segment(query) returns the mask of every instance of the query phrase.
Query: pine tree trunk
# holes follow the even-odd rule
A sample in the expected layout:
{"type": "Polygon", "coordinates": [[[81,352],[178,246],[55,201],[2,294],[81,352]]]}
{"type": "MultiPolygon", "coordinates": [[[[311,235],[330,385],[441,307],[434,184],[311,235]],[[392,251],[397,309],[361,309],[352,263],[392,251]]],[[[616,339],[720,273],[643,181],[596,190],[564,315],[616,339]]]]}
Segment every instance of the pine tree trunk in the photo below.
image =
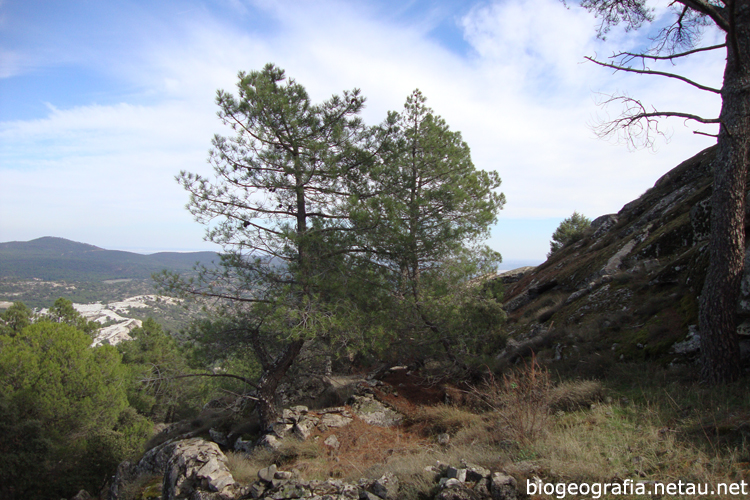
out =
{"type": "Polygon", "coordinates": [[[705,382],[713,384],[730,382],[737,379],[741,373],[738,336],[736,330],[736,311],[744,265],[745,243],[744,225],[747,165],[750,151],[748,137],[750,133],[750,0],[738,0],[735,5],[734,32],[727,35],[727,62],[722,90],[722,108],[720,116],[721,121],[717,153],[714,165],[714,182],[712,199],[711,234],[709,243],[710,261],[700,302],[699,318],[701,337],[701,376],[705,382]]]}
{"type": "Polygon", "coordinates": [[[278,408],[276,404],[276,392],[279,384],[294,361],[299,354],[304,344],[304,340],[295,340],[286,346],[284,350],[264,372],[257,384],[258,410],[261,429],[268,430],[278,417],[278,408]]]}

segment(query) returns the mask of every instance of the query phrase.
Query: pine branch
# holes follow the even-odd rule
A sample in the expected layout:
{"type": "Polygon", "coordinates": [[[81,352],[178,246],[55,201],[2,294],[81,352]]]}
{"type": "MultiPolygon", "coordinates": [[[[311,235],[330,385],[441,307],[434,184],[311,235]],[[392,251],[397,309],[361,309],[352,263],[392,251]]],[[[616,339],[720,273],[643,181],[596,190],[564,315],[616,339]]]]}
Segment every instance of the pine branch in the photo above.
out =
{"type": "Polygon", "coordinates": [[[697,88],[706,91],[720,94],[721,90],[706,86],[700,84],[680,75],[647,69],[641,70],[625,66],[599,61],[589,56],[585,56],[586,59],[598,65],[614,69],[616,71],[633,72],[631,73],[654,75],[677,79],[697,88]]]}

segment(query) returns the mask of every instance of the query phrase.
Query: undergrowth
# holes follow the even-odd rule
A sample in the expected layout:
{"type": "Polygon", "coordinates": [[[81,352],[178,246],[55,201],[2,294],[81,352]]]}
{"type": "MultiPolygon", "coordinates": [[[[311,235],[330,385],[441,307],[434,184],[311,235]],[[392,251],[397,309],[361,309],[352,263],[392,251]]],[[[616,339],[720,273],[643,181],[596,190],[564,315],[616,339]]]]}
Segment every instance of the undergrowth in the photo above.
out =
{"type": "Polygon", "coordinates": [[[357,419],[349,426],[320,433],[303,443],[289,437],[281,451],[257,451],[251,455],[229,454],[229,464],[237,480],[251,482],[260,468],[275,463],[287,470],[295,470],[305,479],[338,478],[355,482],[360,478],[376,479],[389,470],[401,478],[400,498],[426,498],[435,493],[435,475],[428,468],[439,462],[458,466],[471,463],[513,474],[524,491],[527,479],[538,477],[547,482],[608,482],[624,480],[674,482],[678,480],[710,484],[750,481],[750,396],[746,390],[747,380],[722,388],[705,388],[682,373],[633,364],[619,366],[604,381],[582,380],[555,381],[551,373],[533,357],[522,366],[503,375],[488,378],[485,384],[467,391],[462,405],[413,406],[408,411],[403,426],[391,428],[372,427],[357,419]],[[335,434],[340,444],[337,450],[322,444],[330,434],[335,434]],[[448,434],[448,443],[437,436],[448,434]]]}

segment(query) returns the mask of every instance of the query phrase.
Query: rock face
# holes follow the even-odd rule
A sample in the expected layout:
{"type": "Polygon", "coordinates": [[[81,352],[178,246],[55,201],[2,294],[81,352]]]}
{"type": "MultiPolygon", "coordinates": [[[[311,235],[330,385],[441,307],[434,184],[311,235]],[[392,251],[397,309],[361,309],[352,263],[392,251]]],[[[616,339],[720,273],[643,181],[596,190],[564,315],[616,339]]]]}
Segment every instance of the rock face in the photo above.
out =
{"type": "MultiPolygon", "coordinates": [[[[627,204],[618,213],[597,217],[582,239],[561,249],[535,269],[522,273],[519,281],[506,284],[504,308],[508,314],[508,324],[512,330],[507,350],[498,354],[499,360],[512,362],[531,349],[536,353],[548,349],[550,358],[567,359],[575,356],[582,340],[575,332],[589,332],[584,341],[592,344],[586,352],[597,351],[620,361],[663,358],[669,362],[684,362],[695,358],[700,332],[696,329],[698,303],[708,261],[707,241],[709,226],[712,179],[711,165],[716,148],[709,148],[681,164],[663,176],[641,197],[627,204]]],[[[750,266],[746,265],[737,320],[739,335],[750,334],[750,266]]],[[[750,263],[750,248],[745,259],[750,263]]]]}
{"type": "Polygon", "coordinates": [[[126,462],[121,463],[111,485],[108,498],[112,500],[119,500],[124,485],[141,476],[148,475],[163,475],[163,500],[172,500],[194,498],[199,492],[216,493],[231,497],[239,492],[240,488],[235,482],[226,464],[226,457],[215,443],[199,438],[189,438],[164,443],[146,452],[137,465],[126,462]]]}
{"type": "Polygon", "coordinates": [[[226,457],[215,443],[198,438],[178,442],[172,450],[172,455],[167,463],[164,477],[162,499],[167,500],[178,500],[191,498],[196,491],[226,493],[235,486],[235,482],[226,464],[226,457]]]}

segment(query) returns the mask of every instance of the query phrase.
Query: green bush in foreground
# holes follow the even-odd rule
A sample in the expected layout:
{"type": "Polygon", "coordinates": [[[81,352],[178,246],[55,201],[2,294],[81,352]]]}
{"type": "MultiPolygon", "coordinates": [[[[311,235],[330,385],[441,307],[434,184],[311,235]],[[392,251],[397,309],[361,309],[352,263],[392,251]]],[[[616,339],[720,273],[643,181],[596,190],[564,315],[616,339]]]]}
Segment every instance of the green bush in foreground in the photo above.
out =
{"type": "Polygon", "coordinates": [[[24,328],[13,336],[0,334],[0,466],[4,478],[0,485],[0,497],[9,499],[20,498],[28,499],[70,497],[82,487],[96,493],[120,461],[140,451],[151,424],[129,407],[126,395],[125,372],[118,353],[112,346],[90,347],[90,336],[68,324],[41,321],[24,328]]]}

